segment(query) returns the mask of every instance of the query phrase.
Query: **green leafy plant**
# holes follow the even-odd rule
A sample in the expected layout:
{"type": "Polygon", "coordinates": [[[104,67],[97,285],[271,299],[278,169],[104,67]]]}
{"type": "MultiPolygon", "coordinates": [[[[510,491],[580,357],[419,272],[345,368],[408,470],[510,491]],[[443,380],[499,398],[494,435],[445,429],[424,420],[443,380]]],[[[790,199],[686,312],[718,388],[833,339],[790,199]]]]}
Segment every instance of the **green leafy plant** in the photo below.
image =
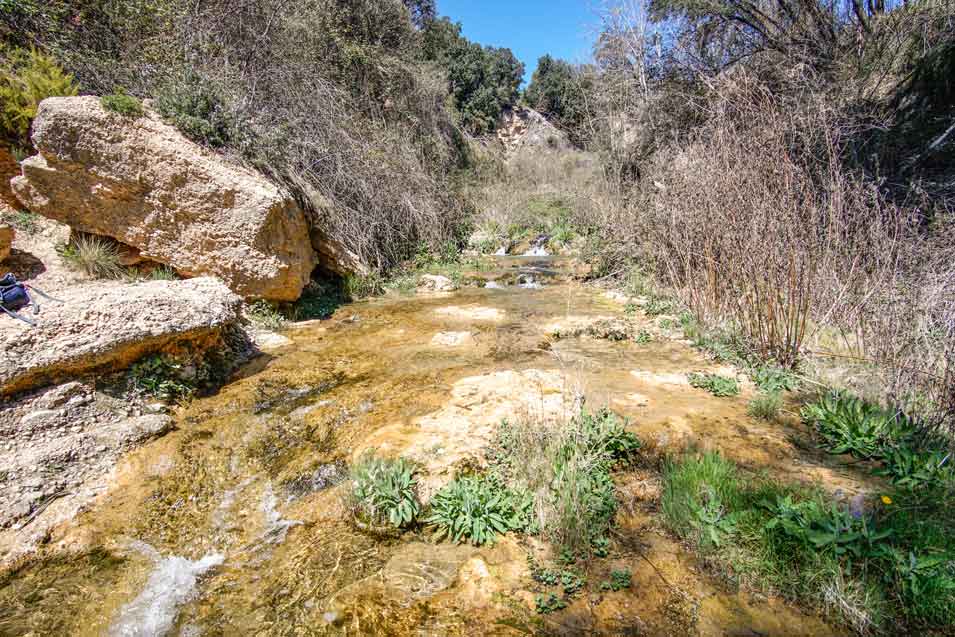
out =
{"type": "Polygon", "coordinates": [[[626,570],[613,570],[610,575],[610,579],[602,582],[600,586],[602,590],[609,591],[618,591],[630,588],[632,584],[632,576],[630,571],[626,570]]]}
{"type": "Polygon", "coordinates": [[[904,427],[897,416],[877,406],[842,392],[831,392],[818,401],[805,406],[801,412],[803,421],[814,427],[822,439],[824,447],[832,454],[850,454],[863,459],[882,458],[889,447],[906,442],[907,435],[904,427]]]}
{"type": "Polygon", "coordinates": [[[144,109],[140,100],[134,96],[128,95],[123,92],[120,92],[115,94],[105,95],[100,98],[100,102],[106,110],[131,118],[138,118],[144,115],[144,109]]]}
{"type": "Polygon", "coordinates": [[[768,531],[779,530],[812,550],[824,553],[829,551],[837,558],[867,559],[875,556],[877,545],[892,534],[892,530],[888,528],[876,530],[872,520],[859,511],[854,513],[832,502],[826,503],[813,499],[796,502],[788,495],[777,497],[775,502],[765,501],[761,504],[770,511],[773,517],[764,527],[768,531]]]}
{"type": "Polygon", "coordinates": [[[27,234],[34,234],[38,229],[38,225],[40,216],[35,213],[23,210],[19,210],[10,217],[12,224],[18,231],[27,234]]]}
{"type": "Polygon", "coordinates": [[[705,389],[715,396],[720,397],[729,397],[739,395],[739,387],[737,381],[732,378],[725,377],[710,373],[691,373],[688,377],[690,385],[695,388],[705,389]]]}
{"type": "Polygon", "coordinates": [[[608,535],[618,504],[611,473],[617,466],[630,462],[639,450],[640,442],[626,427],[626,422],[607,409],[591,413],[583,412],[568,422],[502,422],[487,457],[496,476],[520,492],[535,494],[533,522],[541,526],[538,530],[557,544],[562,553],[574,558],[578,555],[608,555],[610,546],[608,535]]]}
{"type": "Polygon", "coordinates": [[[356,517],[359,521],[381,526],[389,525],[398,529],[409,527],[417,518],[420,512],[420,505],[417,494],[417,469],[412,463],[403,458],[393,459],[377,458],[370,452],[360,460],[352,471],[352,480],[353,486],[352,497],[356,517]]]}
{"type": "Polygon", "coordinates": [[[177,401],[191,397],[196,391],[196,375],[195,370],[169,355],[158,354],[146,357],[131,366],[129,373],[129,377],[135,387],[149,395],[164,401],[177,401]]]}
{"type": "Polygon", "coordinates": [[[777,418],[782,407],[783,402],[782,395],[778,392],[770,392],[760,394],[751,400],[748,405],[748,413],[752,416],[763,420],[772,421],[777,418]]]}
{"type": "Polygon", "coordinates": [[[643,310],[646,315],[650,317],[654,317],[669,313],[674,310],[675,307],[673,302],[665,297],[657,296],[650,296],[646,303],[643,306],[643,310]]]}
{"type": "Polygon", "coordinates": [[[561,610],[567,607],[568,602],[553,593],[545,594],[536,596],[535,603],[536,611],[541,614],[547,614],[561,610]]]}
{"type": "Polygon", "coordinates": [[[792,391],[798,387],[798,379],[790,372],[782,368],[769,365],[764,365],[753,369],[750,375],[759,390],[766,393],[778,393],[784,391],[792,391]]]}
{"type": "Polygon", "coordinates": [[[249,317],[254,324],[262,328],[272,330],[281,329],[285,324],[285,319],[275,304],[269,302],[264,300],[258,300],[249,304],[246,311],[249,317]]]}
{"type": "Polygon", "coordinates": [[[65,72],[54,59],[34,49],[5,48],[0,46],[0,137],[14,144],[29,145],[29,135],[30,127],[41,101],[49,97],[60,96],[73,96],[79,92],[72,75],[65,72]]]}
{"type": "Polygon", "coordinates": [[[634,338],[634,341],[639,344],[647,344],[653,341],[653,336],[649,331],[645,330],[640,330],[634,338]]]}
{"type": "Polygon", "coordinates": [[[953,469],[951,452],[946,450],[920,451],[904,446],[899,446],[886,451],[883,456],[883,466],[875,470],[875,474],[888,477],[894,485],[905,489],[934,488],[955,484],[955,469],[953,469]]]}
{"type": "Polygon", "coordinates": [[[528,526],[531,502],[528,496],[512,491],[490,476],[461,476],[442,488],[432,499],[430,515],[425,521],[436,528],[435,539],[448,539],[458,544],[466,540],[476,546],[494,542],[499,534],[521,530],[528,526]]]}

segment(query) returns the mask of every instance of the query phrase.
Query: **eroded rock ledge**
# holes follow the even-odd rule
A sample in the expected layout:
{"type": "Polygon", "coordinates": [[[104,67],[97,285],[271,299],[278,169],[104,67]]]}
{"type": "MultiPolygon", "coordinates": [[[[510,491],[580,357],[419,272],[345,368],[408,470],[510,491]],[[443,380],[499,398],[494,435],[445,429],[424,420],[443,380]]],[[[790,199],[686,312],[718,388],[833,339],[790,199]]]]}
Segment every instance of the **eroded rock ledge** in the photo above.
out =
{"type": "Polygon", "coordinates": [[[63,303],[43,302],[41,314],[35,317],[28,311],[25,315],[36,320],[36,328],[8,318],[0,323],[0,348],[5,353],[0,362],[0,396],[9,396],[33,387],[90,373],[101,373],[127,367],[141,357],[176,344],[217,340],[221,330],[238,321],[241,300],[220,282],[208,276],[184,281],[152,281],[132,284],[99,283],[76,286],[58,293],[63,303]]]}

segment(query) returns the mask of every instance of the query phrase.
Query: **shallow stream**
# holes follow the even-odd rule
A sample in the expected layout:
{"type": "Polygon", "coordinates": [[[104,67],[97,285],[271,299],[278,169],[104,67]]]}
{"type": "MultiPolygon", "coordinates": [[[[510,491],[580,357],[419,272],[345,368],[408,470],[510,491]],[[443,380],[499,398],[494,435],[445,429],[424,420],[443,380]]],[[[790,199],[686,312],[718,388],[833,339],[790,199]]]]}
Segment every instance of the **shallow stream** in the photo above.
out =
{"type": "Polygon", "coordinates": [[[624,319],[624,301],[573,281],[561,258],[499,258],[493,267],[473,274],[497,284],[423,296],[388,297],[341,307],[331,320],[294,325],[284,333],[292,343],[258,357],[217,394],[180,408],[175,431],[126,456],[114,474],[111,488],[87,511],[54,532],[41,556],[0,578],[0,635],[152,636],[247,635],[838,635],[808,610],[733,589],[665,534],[657,516],[658,479],[650,472],[632,472],[618,477],[622,503],[612,554],[587,566],[594,581],[617,568],[633,572],[633,587],[617,592],[588,591],[563,611],[544,616],[534,612],[535,585],[528,575],[527,555],[547,550],[532,538],[508,537],[489,548],[433,544],[424,532],[392,537],[368,535],[351,524],[346,498],[347,465],[368,449],[411,457],[424,467],[423,492],[432,493],[458,470],[479,465],[497,422],[524,414],[569,412],[582,395],[590,407],[607,406],[630,419],[631,429],[654,446],[718,448],[740,463],[791,479],[817,480],[849,491],[857,487],[851,477],[799,445],[798,423],[766,424],[745,415],[751,387],[736,399],[715,398],[686,384],[687,372],[718,369],[677,336],[641,314],[624,319]],[[577,335],[603,319],[629,320],[656,335],[650,343],[577,335]]]}

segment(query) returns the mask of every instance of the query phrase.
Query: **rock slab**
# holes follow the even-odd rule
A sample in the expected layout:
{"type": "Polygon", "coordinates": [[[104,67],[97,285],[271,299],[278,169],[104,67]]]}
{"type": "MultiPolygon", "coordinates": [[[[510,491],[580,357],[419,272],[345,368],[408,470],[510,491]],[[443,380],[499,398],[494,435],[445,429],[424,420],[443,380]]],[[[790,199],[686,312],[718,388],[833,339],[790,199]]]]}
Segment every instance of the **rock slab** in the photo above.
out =
{"type": "Polygon", "coordinates": [[[7,224],[0,224],[0,262],[4,261],[10,255],[15,233],[13,228],[7,224]]]}
{"type": "Polygon", "coordinates": [[[305,215],[293,199],[258,173],[233,164],[187,139],[152,111],[136,119],[105,110],[96,96],[48,98],[41,103],[33,126],[33,143],[40,153],[21,162],[22,175],[10,180],[16,198],[28,209],[87,233],[109,236],[138,249],[142,257],[171,266],[185,276],[212,275],[222,280],[232,290],[243,297],[285,301],[297,300],[316,263],[305,215]]]}
{"type": "Polygon", "coordinates": [[[152,281],[130,284],[112,282],[81,285],[56,293],[62,303],[44,302],[38,315],[26,310],[22,313],[36,323],[35,328],[6,316],[0,316],[0,349],[5,353],[0,362],[0,396],[8,396],[30,388],[83,374],[124,368],[143,356],[176,344],[217,338],[221,330],[239,319],[241,299],[217,280],[208,276],[184,281],[152,281]]]}

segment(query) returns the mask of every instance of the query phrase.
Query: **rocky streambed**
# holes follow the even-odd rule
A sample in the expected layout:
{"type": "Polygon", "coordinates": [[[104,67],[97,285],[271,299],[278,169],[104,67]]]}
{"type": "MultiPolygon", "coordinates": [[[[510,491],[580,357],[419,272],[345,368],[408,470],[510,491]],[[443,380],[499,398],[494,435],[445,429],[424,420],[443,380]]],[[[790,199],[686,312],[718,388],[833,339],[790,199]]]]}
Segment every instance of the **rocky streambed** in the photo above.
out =
{"type": "MultiPolygon", "coordinates": [[[[8,554],[0,584],[0,635],[809,635],[839,634],[810,612],[726,585],[665,532],[659,521],[659,476],[640,466],[615,476],[620,505],[610,554],[586,564],[588,580],[599,581],[619,569],[632,573],[631,587],[616,591],[589,587],[558,613],[538,614],[529,563],[550,557],[550,547],[535,537],[507,535],[491,547],[435,543],[424,528],[386,537],[358,529],[347,509],[348,466],[367,450],[410,458],[420,466],[423,500],[462,471],[482,466],[497,425],[505,418],[569,415],[584,398],[590,407],[607,406],[629,419],[629,428],[651,447],[677,450],[689,444],[718,449],[740,463],[792,479],[815,480],[850,491],[859,487],[853,477],[793,443],[794,424],[767,424],[746,415],[747,386],[738,398],[718,398],[688,385],[688,372],[718,369],[659,321],[638,313],[625,317],[624,300],[563,277],[560,259],[501,259],[493,270],[474,274],[497,285],[405,297],[388,297],[342,307],[331,320],[293,325],[283,334],[289,341],[252,361],[216,395],[195,400],[173,412],[155,440],[125,453],[118,442],[119,463],[86,509],[46,529],[31,556],[11,560],[11,549],[36,534],[30,523],[0,533],[8,554]],[[605,337],[646,331],[653,339],[605,337]]],[[[73,395],[48,399],[80,409],[89,393],[78,387],[73,395]]]]}

